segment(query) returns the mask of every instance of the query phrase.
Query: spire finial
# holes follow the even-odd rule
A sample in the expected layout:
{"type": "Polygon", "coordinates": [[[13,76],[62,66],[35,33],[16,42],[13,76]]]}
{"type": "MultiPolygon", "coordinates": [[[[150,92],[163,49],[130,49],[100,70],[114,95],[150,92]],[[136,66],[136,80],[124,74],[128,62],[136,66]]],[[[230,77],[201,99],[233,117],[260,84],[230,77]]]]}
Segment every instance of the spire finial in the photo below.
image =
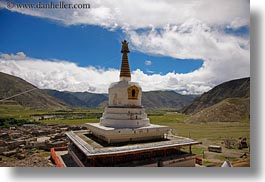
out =
{"type": "Polygon", "coordinates": [[[123,53],[122,58],[121,68],[120,75],[120,80],[125,80],[130,81],[131,78],[130,69],[128,58],[128,53],[130,52],[128,47],[128,43],[125,39],[122,43],[122,46],[121,53],[123,53]]]}
{"type": "Polygon", "coordinates": [[[130,52],[128,47],[128,43],[125,39],[122,43],[122,48],[121,53],[126,53],[124,52],[129,53],[130,52]]]}

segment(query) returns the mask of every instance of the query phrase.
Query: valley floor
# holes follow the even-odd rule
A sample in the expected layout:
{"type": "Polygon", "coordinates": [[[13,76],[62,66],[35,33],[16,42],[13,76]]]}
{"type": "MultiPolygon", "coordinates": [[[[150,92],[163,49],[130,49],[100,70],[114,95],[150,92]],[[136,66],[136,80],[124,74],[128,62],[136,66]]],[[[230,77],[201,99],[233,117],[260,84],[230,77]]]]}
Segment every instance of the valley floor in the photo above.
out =
{"type": "MultiPolygon", "coordinates": [[[[157,124],[169,126],[174,134],[185,137],[188,137],[196,140],[202,142],[202,145],[194,146],[192,150],[197,156],[203,159],[203,166],[220,166],[226,160],[228,160],[236,166],[250,166],[250,152],[248,148],[242,149],[238,149],[236,145],[230,149],[225,148],[225,139],[237,141],[240,138],[245,138],[249,147],[250,147],[250,120],[244,120],[240,122],[219,122],[197,123],[188,123],[184,121],[189,118],[189,115],[184,115],[174,111],[162,110],[147,110],[148,116],[153,124],[157,124]],[[222,147],[222,153],[208,152],[208,145],[217,145],[222,147]]],[[[48,124],[56,124],[79,125],[90,122],[99,122],[99,117],[103,110],[104,109],[78,109],[80,110],[67,111],[68,114],[72,112],[83,112],[88,113],[82,118],[64,118],[66,119],[59,118],[55,118],[37,121],[48,124]]],[[[19,106],[12,106],[0,105],[0,118],[8,118],[8,117],[33,121],[30,115],[37,114],[54,113],[54,111],[44,111],[38,110],[38,111],[22,108],[19,106]]],[[[0,160],[0,166],[6,166],[3,162],[5,159],[0,160]]],[[[17,165],[15,161],[13,165],[17,165]]]]}

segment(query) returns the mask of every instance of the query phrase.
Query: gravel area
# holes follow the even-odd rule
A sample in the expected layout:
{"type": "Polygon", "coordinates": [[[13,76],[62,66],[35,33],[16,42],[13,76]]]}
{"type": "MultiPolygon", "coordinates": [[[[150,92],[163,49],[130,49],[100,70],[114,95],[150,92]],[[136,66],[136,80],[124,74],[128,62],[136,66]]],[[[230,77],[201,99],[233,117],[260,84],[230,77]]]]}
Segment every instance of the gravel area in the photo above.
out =
{"type": "Polygon", "coordinates": [[[25,156],[25,158],[20,160],[15,156],[6,157],[4,156],[0,156],[0,166],[3,167],[56,167],[52,162],[50,159],[49,152],[45,151],[38,150],[38,151],[31,152],[33,151],[28,152],[28,151],[23,153],[25,156]]]}

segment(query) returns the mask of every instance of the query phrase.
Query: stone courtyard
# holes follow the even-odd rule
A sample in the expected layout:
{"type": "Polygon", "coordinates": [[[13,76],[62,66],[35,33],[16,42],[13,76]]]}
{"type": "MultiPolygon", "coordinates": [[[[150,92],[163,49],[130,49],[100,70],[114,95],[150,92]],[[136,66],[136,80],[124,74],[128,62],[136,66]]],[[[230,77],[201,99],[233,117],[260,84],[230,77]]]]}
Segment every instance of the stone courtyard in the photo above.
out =
{"type": "Polygon", "coordinates": [[[54,166],[50,160],[50,149],[56,147],[67,146],[69,142],[65,134],[66,131],[70,131],[83,129],[83,126],[72,126],[57,124],[53,124],[49,125],[40,123],[42,124],[26,124],[22,126],[12,126],[8,128],[0,128],[0,166],[28,166],[50,167],[54,166]]]}

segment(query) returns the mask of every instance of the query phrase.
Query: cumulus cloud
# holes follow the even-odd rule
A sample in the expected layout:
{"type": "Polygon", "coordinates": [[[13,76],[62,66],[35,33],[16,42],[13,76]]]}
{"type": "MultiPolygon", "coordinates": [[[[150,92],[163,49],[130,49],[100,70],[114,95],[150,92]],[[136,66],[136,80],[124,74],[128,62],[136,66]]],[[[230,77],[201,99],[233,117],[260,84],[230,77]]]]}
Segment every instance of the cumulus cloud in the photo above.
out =
{"type": "MultiPolygon", "coordinates": [[[[0,54],[0,71],[9,74],[18,76],[40,88],[61,90],[62,91],[87,91],[97,93],[107,93],[110,83],[115,82],[119,80],[119,70],[113,69],[99,69],[91,66],[89,67],[81,67],[73,63],[62,60],[54,61],[31,58],[26,56],[22,60],[13,59],[12,55],[4,54],[0,54]]],[[[199,82],[188,82],[190,81],[181,78],[185,75],[173,73],[168,73],[165,75],[156,74],[148,75],[138,69],[133,71],[132,72],[132,80],[140,83],[144,91],[157,90],[178,90],[182,93],[187,94],[199,94],[210,89],[211,87],[199,82]]]]}
{"type": "Polygon", "coordinates": [[[179,26],[166,26],[165,28],[158,30],[152,30],[139,33],[132,31],[128,32],[128,38],[136,50],[146,53],[168,56],[185,59],[186,58],[203,59],[204,61],[203,66],[199,69],[189,74],[185,74],[185,76],[178,76],[182,78],[188,79],[192,82],[203,81],[208,84],[216,85],[224,81],[249,76],[250,74],[250,65],[249,42],[249,38],[231,36],[212,28],[201,22],[194,20],[190,22],[186,22],[179,26]]]}
{"type": "MultiPolygon", "coordinates": [[[[249,0],[215,0],[205,0],[201,1],[195,0],[180,0],[176,1],[168,0],[145,0],[141,1],[115,0],[111,1],[107,0],[98,0],[94,1],[80,0],[78,3],[91,3],[91,9],[70,9],[66,10],[52,9],[21,9],[13,8],[11,11],[33,16],[54,20],[68,26],[84,24],[101,26],[112,31],[118,28],[122,29],[126,37],[129,41],[132,49],[145,53],[155,55],[169,56],[173,58],[177,58],[188,59],[192,58],[204,60],[203,66],[197,70],[187,74],[169,73],[165,75],[155,74],[150,75],[144,74],[140,69],[132,71],[132,76],[134,80],[139,82],[143,86],[143,90],[149,90],[172,89],[187,94],[197,94],[208,90],[219,83],[229,80],[249,76],[250,74],[250,60],[249,35],[242,36],[226,33],[224,29],[229,28],[234,30],[238,30],[242,27],[249,27],[250,20],[249,9],[249,0]]],[[[70,62],[60,61],[41,60],[27,57],[22,53],[15,54],[1,54],[1,60],[0,71],[13,74],[21,77],[41,88],[52,88],[61,90],[103,92],[107,92],[109,83],[118,80],[118,70],[112,69],[99,69],[92,67],[82,68],[70,62]]],[[[5,8],[6,4],[1,1],[0,6],[5,8]]],[[[78,1],[69,0],[70,4],[78,1]]],[[[147,66],[150,63],[145,62],[147,66]]]]}
{"type": "Polygon", "coordinates": [[[93,67],[80,67],[73,63],[61,60],[56,61],[36,59],[34,58],[26,57],[20,60],[14,58],[14,56],[6,54],[0,54],[0,71],[9,74],[18,76],[35,85],[40,88],[45,88],[61,90],[76,91],[102,92],[106,92],[110,82],[116,81],[118,78],[118,70],[112,69],[105,70],[101,69],[97,69],[93,67]]]}
{"type": "MultiPolygon", "coordinates": [[[[195,0],[179,0],[175,1],[169,0],[159,0],[155,1],[151,0],[134,1],[122,0],[97,0],[93,1],[87,0],[68,0],[67,3],[90,3],[91,9],[39,9],[17,8],[15,7],[9,10],[29,15],[52,19],[63,23],[67,25],[86,24],[103,26],[109,28],[121,27],[124,29],[134,29],[151,27],[155,27],[157,28],[162,27],[167,24],[179,24],[189,19],[195,18],[208,24],[213,25],[227,25],[234,21],[240,21],[242,25],[249,25],[249,0],[221,0],[223,1],[215,0],[205,0],[201,1],[195,0]]],[[[7,7],[5,2],[1,1],[0,5],[3,9],[7,7]]],[[[58,3],[61,0],[57,0],[58,3]]]]}
{"type": "Polygon", "coordinates": [[[0,58],[1,58],[5,60],[11,60],[9,59],[16,60],[23,60],[27,57],[26,56],[23,52],[18,52],[15,54],[3,54],[5,53],[1,54],[0,53],[0,58]]]}

